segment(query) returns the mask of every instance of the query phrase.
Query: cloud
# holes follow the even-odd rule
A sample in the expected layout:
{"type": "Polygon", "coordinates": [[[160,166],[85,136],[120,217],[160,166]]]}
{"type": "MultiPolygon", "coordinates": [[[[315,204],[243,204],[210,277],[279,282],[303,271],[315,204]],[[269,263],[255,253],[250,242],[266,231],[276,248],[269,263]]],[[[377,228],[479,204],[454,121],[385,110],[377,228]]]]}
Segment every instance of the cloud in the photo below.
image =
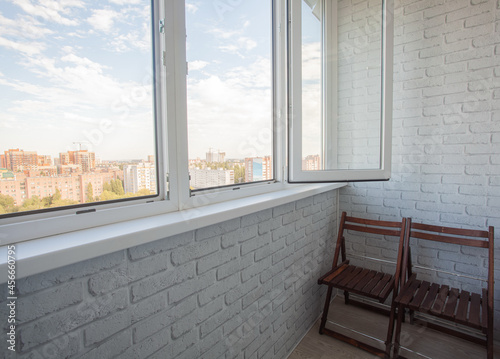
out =
{"type": "Polygon", "coordinates": [[[199,9],[198,5],[192,3],[186,2],[186,10],[191,13],[193,14],[197,12],[199,9]]]}
{"type": "Polygon", "coordinates": [[[125,34],[121,34],[113,37],[110,41],[111,47],[117,52],[125,52],[129,51],[133,49],[138,49],[142,51],[150,51],[152,44],[151,33],[149,26],[143,23],[142,30],[136,30],[129,32],[125,34]]]}
{"type": "Polygon", "coordinates": [[[17,42],[0,37],[0,47],[2,47],[20,52],[26,55],[31,56],[41,53],[45,48],[44,44],[33,42],[29,43],[25,43],[17,42]]]}
{"type": "Polygon", "coordinates": [[[248,52],[257,47],[257,42],[249,37],[243,36],[244,30],[246,28],[250,25],[250,21],[245,21],[242,28],[237,30],[232,30],[216,28],[209,29],[209,33],[212,33],[219,42],[218,48],[223,52],[232,54],[237,55],[242,58],[245,58],[244,53],[248,52]]]}
{"type": "Polygon", "coordinates": [[[112,3],[119,5],[133,5],[140,4],[141,2],[141,0],[108,0],[112,3]]]}
{"type": "Polygon", "coordinates": [[[188,82],[188,100],[190,157],[202,156],[209,147],[217,146],[228,153],[228,158],[243,158],[250,155],[250,150],[255,151],[260,155],[272,154],[271,142],[259,141],[263,134],[272,130],[272,99],[271,64],[269,59],[259,58],[247,67],[240,66],[229,68],[221,73],[205,74],[204,78],[189,77],[188,82]],[[230,133],[230,136],[221,136],[221,133],[230,133]]]}
{"type": "Polygon", "coordinates": [[[114,23],[115,19],[119,16],[119,13],[115,11],[106,9],[99,9],[95,10],[92,10],[92,15],[86,21],[95,29],[106,33],[110,32],[113,28],[114,23]]]}
{"type": "Polygon", "coordinates": [[[4,17],[0,12],[0,35],[6,36],[10,36],[14,37],[18,39],[39,39],[53,33],[53,31],[43,27],[41,23],[31,16],[18,16],[15,20],[4,17]]]}
{"type": "Polygon", "coordinates": [[[209,63],[205,61],[203,61],[197,60],[199,61],[195,61],[189,62],[189,71],[198,71],[206,67],[209,63]]]}
{"type": "Polygon", "coordinates": [[[71,14],[71,8],[84,8],[84,3],[80,0],[39,0],[35,5],[29,0],[11,0],[12,3],[20,7],[26,13],[34,17],[41,18],[47,21],[51,21],[68,26],[75,26],[80,23],[74,18],[68,18],[71,14]]]}

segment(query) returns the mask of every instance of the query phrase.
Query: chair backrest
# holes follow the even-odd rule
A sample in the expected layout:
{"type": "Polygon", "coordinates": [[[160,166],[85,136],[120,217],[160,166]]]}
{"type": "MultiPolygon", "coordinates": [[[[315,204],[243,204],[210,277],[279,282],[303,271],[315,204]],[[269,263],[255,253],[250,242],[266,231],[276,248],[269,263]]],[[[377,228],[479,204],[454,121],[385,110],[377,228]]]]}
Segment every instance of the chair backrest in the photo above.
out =
{"type": "Polygon", "coordinates": [[[351,216],[347,216],[347,212],[343,212],[341,218],[332,268],[333,270],[338,264],[339,257],[341,256],[342,262],[346,262],[346,253],[344,232],[348,230],[365,233],[369,233],[384,236],[390,236],[399,237],[399,242],[396,263],[396,271],[395,278],[399,278],[399,274],[403,257],[404,240],[405,236],[406,218],[403,218],[400,222],[392,221],[386,221],[366,219],[351,216]]]}
{"type": "MultiPolygon", "coordinates": [[[[408,219],[405,237],[405,246],[403,264],[403,268],[408,268],[411,272],[411,254],[410,250],[411,246],[411,239],[428,240],[432,241],[486,249],[488,254],[488,275],[486,279],[488,290],[488,304],[493,304],[494,284],[494,227],[490,226],[488,230],[477,230],[457,228],[417,223],[413,223],[411,219],[408,219]]],[[[407,277],[402,271],[403,284],[407,277]]]]}

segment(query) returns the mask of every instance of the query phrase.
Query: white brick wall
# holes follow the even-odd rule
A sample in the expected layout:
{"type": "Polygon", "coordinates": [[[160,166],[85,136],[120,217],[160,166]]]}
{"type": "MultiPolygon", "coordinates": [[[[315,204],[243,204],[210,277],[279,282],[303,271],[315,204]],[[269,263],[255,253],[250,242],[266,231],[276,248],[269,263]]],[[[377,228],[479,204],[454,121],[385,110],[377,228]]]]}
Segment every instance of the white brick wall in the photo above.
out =
{"type": "MultiPolygon", "coordinates": [[[[500,241],[500,0],[400,0],[395,3],[395,46],[393,168],[391,181],[382,183],[355,183],[340,191],[340,209],[355,215],[388,219],[412,217],[414,221],[462,227],[486,229],[489,225],[496,226],[495,276],[497,280],[495,295],[495,317],[496,338],[500,336],[500,241]]],[[[431,244],[414,249],[415,259],[418,263],[470,275],[484,274],[486,261],[478,252],[469,248],[451,248],[445,245],[431,244]]],[[[452,279],[451,284],[461,288],[478,289],[477,283],[467,279],[452,279]]],[[[362,247],[357,250],[373,251],[375,249],[362,247]]],[[[440,275],[437,280],[451,280],[440,275]]]]}
{"type": "MultiPolygon", "coordinates": [[[[318,317],[322,308],[325,290],[315,282],[330,266],[334,244],[332,240],[337,225],[336,190],[274,208],[109,255],[19,280],[18,318],[21,323],[17,333],[19,354],[6,351],[6,340],[0,340],[0,351],[8,358],[31,359],[46,358],[162,358],[214,358],[285,358],[318,317]]],[[[4,284],[0,289],[0,318],[6,318],[6,288],[4,284]]]]}

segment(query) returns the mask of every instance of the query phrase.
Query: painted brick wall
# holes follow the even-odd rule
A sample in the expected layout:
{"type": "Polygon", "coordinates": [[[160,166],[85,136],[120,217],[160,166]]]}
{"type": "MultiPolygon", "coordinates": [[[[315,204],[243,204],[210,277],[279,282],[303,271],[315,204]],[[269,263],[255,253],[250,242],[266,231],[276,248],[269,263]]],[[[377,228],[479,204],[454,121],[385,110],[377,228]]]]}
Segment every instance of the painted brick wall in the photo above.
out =
{"type": "MultiPolygon", "coordinates": [[[[337,226],[336,190],[180,235],[19,280],[17,313],[19,354],[6,355],[6,358],[32,359],[45,358],[170,358],[285,358],[318,317],[322,309],[325,290],[316,283],[317,278],[330,266],[334,244],[332,238],[337,226]]],[[[6,318],[6,285],[0,286],[0,318],[6,318]]],[[[4,337],[0,342],[0,353],[7,353],[4,337]]]]}
{"type": "MultiPolygon", "coordinates": [[[[496,248],[500,248],[500,0],[396,0],[395,24],[394,113],[393,168],[391,181],[381,183],[354,183],[340,191],[340,209],[356,215],[388,219],[412,217],[414,221],[454,226],[483,229],[491,225],[496,226],[496,248]]],[[[416,248],[414,254],[416,263],[468,275],[484,274],[486,261],[479,251],[466,248],[454,248],[444,245],[430,245],[416,248]]],[[[496,260],[495,321],[496,336],[500,338],[500,249],[495,251],[496,260]]],[[[451,280],[451,284],[461,288],[478,289],[478,283],[464,278],[451,280]]],[[[360,245],[358,251],[375,252],[383,250],[360,245]]],[[[443,275],[434,275],[433,279],[450,280],[443,275]]]]}

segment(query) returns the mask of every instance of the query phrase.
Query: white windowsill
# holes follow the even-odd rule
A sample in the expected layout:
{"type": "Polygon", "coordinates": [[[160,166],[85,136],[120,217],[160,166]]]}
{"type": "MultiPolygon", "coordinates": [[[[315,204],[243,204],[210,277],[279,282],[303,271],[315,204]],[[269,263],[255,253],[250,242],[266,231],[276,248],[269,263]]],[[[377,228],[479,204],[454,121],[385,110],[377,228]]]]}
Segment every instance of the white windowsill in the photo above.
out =
{"type": "MultiPolygon", "coordinates": [[[[16,275],[18,279],[104,255],[175,235],[222,222],[325,192],[343,187],[344,183],[326,184],[284,185],[282,190],[187,210],[154,216],[52,236],[16,244],[16,275]]],[[[7,246],[0,247],[0,284],[7,282],[7,246]]]]}

